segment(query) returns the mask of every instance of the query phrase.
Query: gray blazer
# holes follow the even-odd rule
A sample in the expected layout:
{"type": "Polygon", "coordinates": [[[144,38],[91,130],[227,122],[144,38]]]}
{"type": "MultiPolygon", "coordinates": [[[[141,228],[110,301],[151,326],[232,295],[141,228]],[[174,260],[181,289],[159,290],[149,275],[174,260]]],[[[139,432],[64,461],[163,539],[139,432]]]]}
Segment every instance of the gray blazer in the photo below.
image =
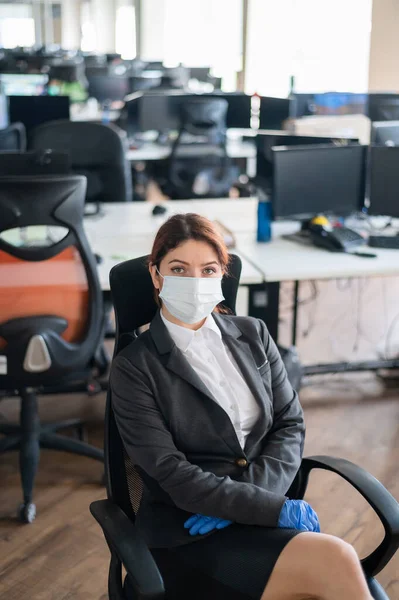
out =
{"type": "Polygon", "coordinates": [[[150,547],[173,547],[198,540],[203,536],[190,536],[182,525],[193,512],[219,517],[239,523],[270,527],[276,526],[286,494],[300,466],[305,432],[302,410],[297,396],[290,384],[280,355],[263,322],[253,318],[213,314],[223,338],[235,359],[261,409],[261,416],[247,438],[244,451],[241,447],[231,421],[174,343],[158,312],[147,331],[123,350],[114,360],[110,379],[113,406],[118,427],[127,452],[143,477],[144,491],[136,522],[150,547]]]}

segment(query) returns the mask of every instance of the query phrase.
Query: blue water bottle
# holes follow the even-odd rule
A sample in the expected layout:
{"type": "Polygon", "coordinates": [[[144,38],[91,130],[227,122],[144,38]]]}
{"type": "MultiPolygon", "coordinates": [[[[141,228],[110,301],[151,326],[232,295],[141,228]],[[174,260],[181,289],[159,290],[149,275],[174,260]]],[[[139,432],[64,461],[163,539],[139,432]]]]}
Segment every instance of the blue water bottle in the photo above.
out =
{"type": "Polygon", "coordinates": [[[259,199],[258,205],[257,222],[257,242],[269,242],[271,239],[271,211],[270,202],[265,199],[259,199]]]}

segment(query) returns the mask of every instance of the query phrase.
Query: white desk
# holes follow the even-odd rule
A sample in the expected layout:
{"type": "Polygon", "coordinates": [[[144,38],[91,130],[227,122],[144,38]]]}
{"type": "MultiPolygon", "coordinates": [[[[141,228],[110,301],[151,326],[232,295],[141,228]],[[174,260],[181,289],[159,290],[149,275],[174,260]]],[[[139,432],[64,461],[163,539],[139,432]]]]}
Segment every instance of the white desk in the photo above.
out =
{"type": "MultiPolygon", "coordinates": [[[[364,251],[369,253],[376,254],[378,258],[369,258],[340,253],[334,253],[312,246],[307,246],[281,238],[281,233],[291,233],[300,228],[296,223],[278,223],[273,226],[274,239],[269,243],[263,244],[255,242],[255,233],[240,233],[236,236],[238,247],[244,256],[254,264],[262,273],[266,282],[297,281],[323,279],[350,278],[399,275],[399,254],[397,250],[380,249],[364,247],[364,251]]],[[[363,248],[359,248],[360,253],[363,248]]]]}
{"type": "MultiPolygon", "coordinates": [[[[109,273],[114,266],[122,262],[148,254],[151,250],[153,240],[153,236],[143,236],[135,239],[119,238],[110,238],[101,240],[101,242],[91,244],[93,250],[103,258],[102,263],[98,265],[98,271],[101,287],[104,292],[110,290],[109,277],[109,273]]],[[[242,263],[242,272],[240,280],[240,284],[244,286],[248,286],[262,283],[263,279],[261,274],[257,268],[237,251],[233,248],[232,253],[237,254],[241,257],[242,263]]]]}
{"type": "MultiPolygon", "coordinates": [[[[167,158],[171,152],[171,145],[163,145],[152,142],[147,142],[138,148],[129,150],[126,155],[128,160],[132,162],[142,162],[160,160],[167,158]]],[[[226,145],[227,153],[230,158],[239,158],[252,159],[256,158],[256,148],[254,143],[248,141],[244,142],[236,139],[228,139],[226,145]]],[[[198,153],[195,143],[191,145],[187,145],[184,150],[188,158],[190,154],[195,155],[198,153]]]]}
{"type": "MultiPolygon", "coordinates": [[[[85,230],[93,251],[101,256],[102,261],[98,266],[99,277],[103,291],[109,291],[109,272],[113,266],[126,260],[144,255],[150,252],[155,234],[164,221],[172,214],[191,212],[197,212],[211,219],[217,219],[225,223],[223,217],[226,213],[230,216],[232,224],[250,206],[252,211],[257,202],[253,199],[238,200],[230,199],[221,199],[217,200],[193,201],[171,201],[164,204],[168,209],[166,214],[156,218],[152,214],[153,204],[147,203],[122,203],[108,204],[104,206],[104,214],[101,218],[94,217],[85,219],[85,230]]],[[[252,263],[242,256],[239,250],[231,250],[242,258],[243,268],[240,283],[246,287],[263,283],[263,278],[260,272],[252,263]]]]}
{"type": "Polygon", "coordinates": [[[163,215],[153,216],[152,211],[156,204],[148,202],[114,203],[104,204],[101,208],[103,214],[99,217],[95,216],[85,219],[85,230],[93,238],[111,237],[127,235],[133,236],[140,235],[155,234],[165,220],[174,214],[192,212],[205,216],[212,220],[218,220],[234,232],[243,233],[255,230],[256,226],[257,204],[256,198],[235,199],[231,198],[222,199],[190,200],[167,201],[159,203],[167,209],[163,215]]]}

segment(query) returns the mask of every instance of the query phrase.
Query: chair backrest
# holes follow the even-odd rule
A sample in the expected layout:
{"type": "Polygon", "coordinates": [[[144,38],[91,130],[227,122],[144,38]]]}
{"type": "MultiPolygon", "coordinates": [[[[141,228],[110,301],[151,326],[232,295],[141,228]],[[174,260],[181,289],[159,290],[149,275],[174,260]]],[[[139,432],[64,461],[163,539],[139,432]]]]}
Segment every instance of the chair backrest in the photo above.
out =
{"type": "Polygon", "coordinates": [[[170,189],[167,194],[176,199],[187,199],[197,197],[218,197],[227,196],[230,189],[238,177],[238,170],[232,166],[226,150],[226,117],[228,105],[227,99],[208,96],[188,100],[181,105],[181,125],[178,136],[173,145],[171,154],[169,158],[168,177],[170,189]],[[194,143],[186,144],[184,138],[186,134],[198,138],[194,143]]]}
{"type": "Polygon", "coordinates": [[[25,126],[21,123],[17,122],[12,124],[4,129],[0,130],[0,151],[15,151],[24,152],[26,149],[27,142],[25,126]]]}
{"type": "MultiPolygon", "coordinates": [[[[155,315],[158,308],[155,300],[152,282],[148,269],[148,257],[144,256],[120,264],[113,268],[110,274],[110,282],[116,321],[116,340],[114,357],[129,343],[134,339],[138,328],[150,322],[155,315]]],[[[107,399],[105,426],[105,467],[108,497],[118,504],[133,521],[140,504],[142,488],[142,481],[132,462],[126,453],[117,427],[112,407],[112,395],[109,389],[107,399]]],[[[235,312],[236,299],[241,272],[241,259],[235,255],[231,255],[228,274],[223,277],[222,285],[224,300],[223,305],[233,313],[235,312]]]]}
{"type": "Polygon", "coordinates": [[[228,107],[228,103],[226,99],[209,96],[193,98],[181,104],[181,129],[193,135],[204,136],[211,138],[214,143],[220,143],[225,141],[226,119],[228,107]]]}
{"type": "Polygon", "coordinates": [[[126,158],[127,142],[125,133],[116,126],[89,122],[73,122],[65,120],[49,122],[38,127],[33,131],[30,146],[32,150],[45,149],[51,149],[58,152],[68,152],[72,171],[76,174],[87,176],[87,186],[86,201],[93,202],[122,202],[132,200],[132,182],[130,165],[126,158]]]}
{"type": "Polygon", "coordinates": [[[86,181],[82,176],[0,177],[0,389],[17,389],[50,385],[74,378],[78,373],[87,370],[101,338],[103,317],[102,294],[97,275],[97,266],[83,229],[83,215],[86,181]]]}

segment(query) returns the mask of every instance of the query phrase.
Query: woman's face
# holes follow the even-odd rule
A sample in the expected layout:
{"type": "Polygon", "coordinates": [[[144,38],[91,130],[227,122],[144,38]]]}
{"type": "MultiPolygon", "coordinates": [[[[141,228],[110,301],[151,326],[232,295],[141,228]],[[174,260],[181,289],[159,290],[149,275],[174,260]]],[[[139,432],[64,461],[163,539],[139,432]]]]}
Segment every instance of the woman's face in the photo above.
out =
{"type": "MultiPolygon", "coordinates": [[[[199,278],[202,277],[222,277],[223,273],[216,253],[212,246],[205,242],[194,240],[188,240],[166,254],[159,266],[159,271],[162,276],[193,277],[199,278]]],[[[159,290],[162,290],[163,281],[157,272],[155,265],[151,265],[150,270],[154,287],[159,290]]]]}

